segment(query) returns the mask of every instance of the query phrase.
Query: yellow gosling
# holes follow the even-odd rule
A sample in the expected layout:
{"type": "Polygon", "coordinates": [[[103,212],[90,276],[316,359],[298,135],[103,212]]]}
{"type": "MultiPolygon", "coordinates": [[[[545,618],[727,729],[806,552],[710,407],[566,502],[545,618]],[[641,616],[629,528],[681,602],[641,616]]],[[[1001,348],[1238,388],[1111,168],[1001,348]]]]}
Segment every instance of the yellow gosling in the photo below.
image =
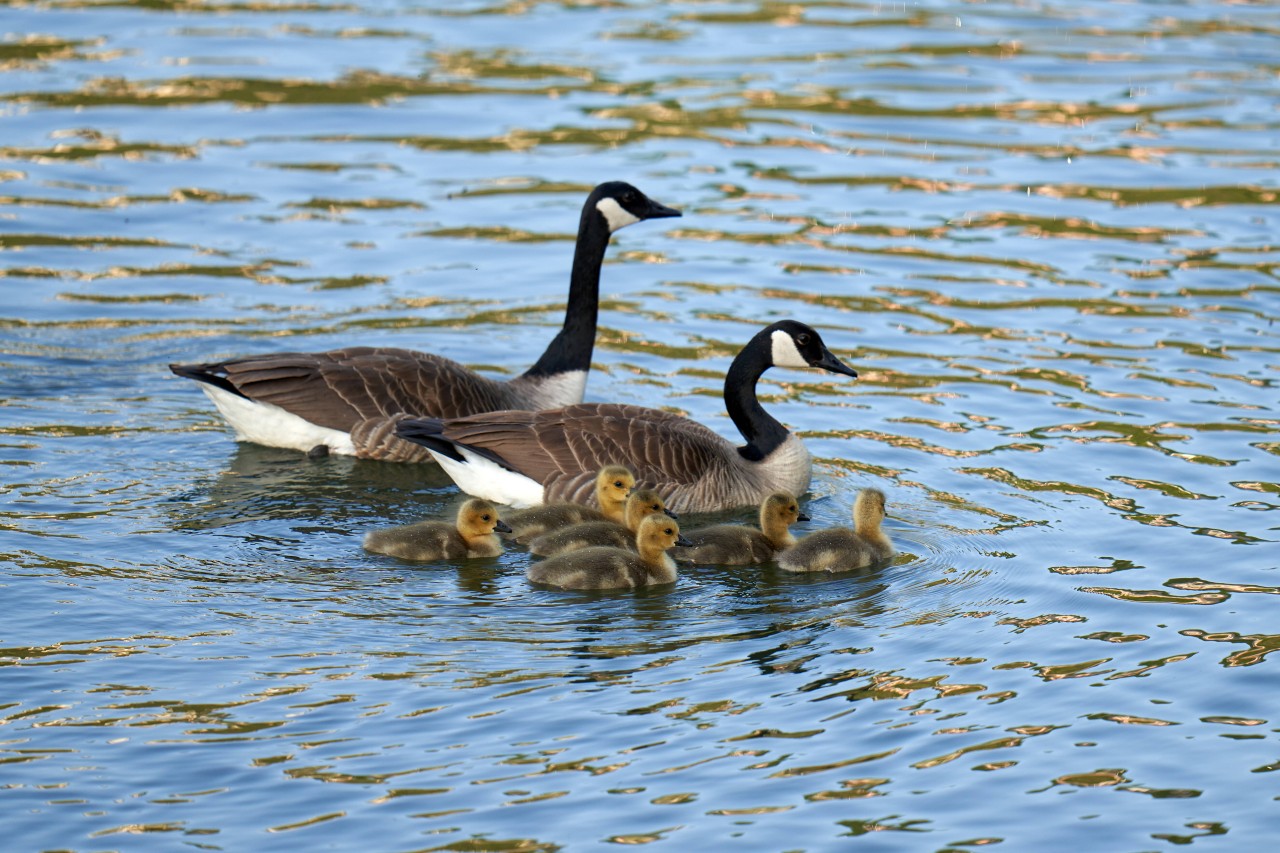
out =
{"type": "Polygon", "coordinates": [[[666,551],[676,545],[688,544],[688,540],[681,536],[677,521],[664,515],[654,514],[644,518],[636,535],[636,551],[604,546],[590,547],[546,559],[531,566],[526,575],[533,582],[569,589],[600,589],[623,588],[672,583],[677,578],[676,565],[666,551]]]}
{"type": "Polygon", "coordinates": [[[512,529],[514,538],[524,543],[548,531],[588,521],[610,521],[622,523],[624,518],[624,509],[628,495],[635,486],[635,477],[627,467],[619,465],[610,465],[600,469],[595,482],[595,494],[599,509],[573,502],[557,502],[508,512],[505,519],[512,529]]]}
{"type": "Polygon", "coordinates": [[[588,547],[605,546],[635,549],[635,537],[644,518],[652,514],[663,514],[675,518],[666,508],[662,499],[655,490],[649,489],[634,490],[627,500],[623,523],[611,521],[588,521],[551,531],[535,538],[529,544],[530,552],[535,555],[549,557],[588,547]]]}
{"type": "Polygon", "coordinates": [[[881,527],[885,514],[885,495],[877,489],[863,489],[858,493],[853,510],[854,529],[834,528],[815,532],[801,539],[792,547],[778,556],[778,564],[781,569],[792,572],[839,572],[852,570],[889,559],[893,554],[893,545],[881,527]]]}
{"type": "Polygon", "coordinates": [[[700,564],[729,565],[743,565],[763,563],[774,559],[779,552],[795,544],[796,540],[789,529],[792,524],[809,518],[801,513],[798,501],[790,493],[778,492],[766,497],[761,503],[759,513],[760,529],[738,524],[726,524],[690,531],[685,534],[694,544],[692,546],[673,549],[672,554],[675,560],[700,564]]]}
{"type": "Polygon", "coordinates": [[[371,532],[366,535],[363,545],[366,550],[407,560],[422,561],[476,557],[494,557],[503,553],[503,545],[497,533],[511,530],[500,518],[493,505],[487,501],[472,498],[463,503],[454,522],[430,520],[371,532]]]}

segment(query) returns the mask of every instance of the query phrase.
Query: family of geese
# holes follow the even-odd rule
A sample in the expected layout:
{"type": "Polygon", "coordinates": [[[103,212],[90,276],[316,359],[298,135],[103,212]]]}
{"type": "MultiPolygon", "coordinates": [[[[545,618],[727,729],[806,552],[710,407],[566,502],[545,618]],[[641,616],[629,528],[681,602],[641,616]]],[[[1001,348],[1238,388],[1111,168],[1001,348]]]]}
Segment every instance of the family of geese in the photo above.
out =
{"type": "Polygon", "coordinates": [[[681,216],[626,182],[601,183],[587,197],[580,220],[563,327],[532,367],[510,380],[491,380],[439,355],[388,347],[351,347],[324,352],[266,354],[201,364],[170,364],[173,373],[198,381],[241,440],[302,451],[314,456],[338,454],[388,461],[437,463],[469,497],[452,521],[425,521],[368,533],[364,548],[408,560],[448,560],[499,555],[504,534],[544,559],[532,563],[527,576],[536,583],[575,589],[635,587],[676,581],[676,561],[727,565],[772,562],[790,572],[845,571],[884,561],[894,553],[884,530],[885,496],[875,488],[860,491],[853,507],[854,527],[822,530],[797,540],[788,529],[805,518],[796,499],[810,487],[812,461],[801,440],[765,411],[756,397],[756,382],[769,367],[816,368],[856,378],[857,374],[827,349],[816,330],[794,319],[775,322],[758,331],[733,359],[724,382],[725,410],[747,443],[737,446],[690,418],[660,410],[618,403],[582,403],[596,334],[601,267],[612,232],[641,220],[681,216]],[[675,513],[720,511],[758,505],[760,528],[729,524],[681,532],[675,513]]]}

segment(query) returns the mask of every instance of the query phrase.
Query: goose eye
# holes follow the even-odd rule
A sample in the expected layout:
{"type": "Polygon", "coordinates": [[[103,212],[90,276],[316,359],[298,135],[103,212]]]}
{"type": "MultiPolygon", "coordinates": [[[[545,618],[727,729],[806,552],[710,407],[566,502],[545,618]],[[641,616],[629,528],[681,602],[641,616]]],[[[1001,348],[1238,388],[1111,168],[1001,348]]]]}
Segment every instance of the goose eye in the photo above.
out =
{"type": "Polygon", "coordinates": [[[664,532],[668,535],[672,535],[674,531],[670,528],[666,528],[664,532]]]}
{"type": "Polygon", "coordinates": [[[621,198],[622,202],[627,205],[632,204],[636,201],[636,197],[634,193],[629,192],[624,194],[621,198]]]}
{"type": "Polygon", "coordinates": [[[486,514],[482,515],[482,520],[487,521],[491,520],[490,519],[490,515],[486,514]]]}
{"type": "Polygon", "coordinates": [[[622,488],[624,484],[620,481],[615,481],[613,485],[618,488],[622,488]]]}
{"type": "Polygon", "coordinates": [[[796,336],[796,342],[801,346],[807,345],[810,341],[810,336],[806,333],[801,333],[796,336]]]}

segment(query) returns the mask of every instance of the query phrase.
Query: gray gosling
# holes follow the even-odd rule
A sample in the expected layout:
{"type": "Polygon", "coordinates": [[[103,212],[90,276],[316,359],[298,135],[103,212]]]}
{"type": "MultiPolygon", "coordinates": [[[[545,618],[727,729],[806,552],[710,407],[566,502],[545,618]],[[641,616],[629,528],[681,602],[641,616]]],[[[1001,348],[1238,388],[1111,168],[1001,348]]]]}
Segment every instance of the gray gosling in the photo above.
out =
{"type": "Polygon", "coordinates": [[[635,550],[635,537],[641,523],[649,514],[663,514],[676,519],[675,514],[666,509],[665,504],[656,491],[651,489],[634,490],[626,500],[623,523],[608,520],[586,521],[542,534],[529,542],[529,550],[534,555],[548,557],[588,547],[606,546],[635,550]]]}
{"type": "Polygon", "coordinates": [[[689,541],[680,535],[678,523],[665,515],[653,514],[643,520],[636,535],[636,552],[628,550],[603,546],[590,547],[546,559],[531,566],[526,575],[533,582],[569,589],[600,589],[623,588],[672,583],[677,578],[676,565],[666,551],[674,545],[686,545],[689,541]]]}
{"type": "Polygon", "coordinates": [[[610,521],[621,524],[624,520],[624,510],[629,493],[636,486],[635,477],[629,469],[620,465],[609,465],[601,469],[597,475],[595,489],[599,509],[573,502],[556,502],[508,512],[505,520],[512,528],[513,536],[517,541],[526,542],[549,531],[589,521],[610,521]]]}
{"type": "Polygon", "coordinates": [[[852,513],[855,529],[837,527],[815,532],[799,540],[795,545],[778,556],[778,566],[788,572],[847,571],[890,559],[893,554],[892,543],[881,527],[885,514],[885,495],[879,489],[862,489],[856,498],[852,513]]]}
{"type": "Polygon", "coordinates": [[[407,525],[372,531],[366,535],[363,545],[366,550],[407,560],[422,561],[476,557],[494,557],[503,553],[503,545],[496,532],[509,532],[510,528],[500,519],[493,505],[486,501],[472,498],[463,503],[458,512],[455,522],[429,520],[407,525]]]}
{"type": "Polygon", "coordinates": [[[796,498],[785,492],[776,492],[766,497],[761,503],[759,511],[760,530],[741,524],[724,524],[687,532],[686,536],[693,542],[693,546],[673,549],[672,554],[676,560],[701,564],[740,565],[758,564],[773,560],[778,553],[795,544],[796,540],[788,528],[796,522],[810,520],[801,511],[796,498]]]}

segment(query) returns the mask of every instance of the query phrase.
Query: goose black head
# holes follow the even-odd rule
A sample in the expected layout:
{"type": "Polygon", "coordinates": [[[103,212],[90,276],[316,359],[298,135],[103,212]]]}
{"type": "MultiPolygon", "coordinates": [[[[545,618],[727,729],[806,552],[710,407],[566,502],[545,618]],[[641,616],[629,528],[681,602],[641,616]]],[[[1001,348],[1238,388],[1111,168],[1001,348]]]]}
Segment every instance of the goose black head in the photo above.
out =
{"type": "Polygon", "coordinates": [[[588,200],[588,208],[594,208],[604,219],[611,233],[629,225],[648,219],[683,216],[681,212],[652,200],[639,190],[630,184],[622,181],[612,181],[597,185],[588,200]]]}
{"type": "Polygon", "coordinates": [[[804,368],[809,367],[818,368],[856,378],[857,372],[845,364],[826,348],[818,332],[806,324],[793,320],[785,320],[772,324],[761,333],[768,336],[771,349],[771,362],[775,366],[804,368]]]}

